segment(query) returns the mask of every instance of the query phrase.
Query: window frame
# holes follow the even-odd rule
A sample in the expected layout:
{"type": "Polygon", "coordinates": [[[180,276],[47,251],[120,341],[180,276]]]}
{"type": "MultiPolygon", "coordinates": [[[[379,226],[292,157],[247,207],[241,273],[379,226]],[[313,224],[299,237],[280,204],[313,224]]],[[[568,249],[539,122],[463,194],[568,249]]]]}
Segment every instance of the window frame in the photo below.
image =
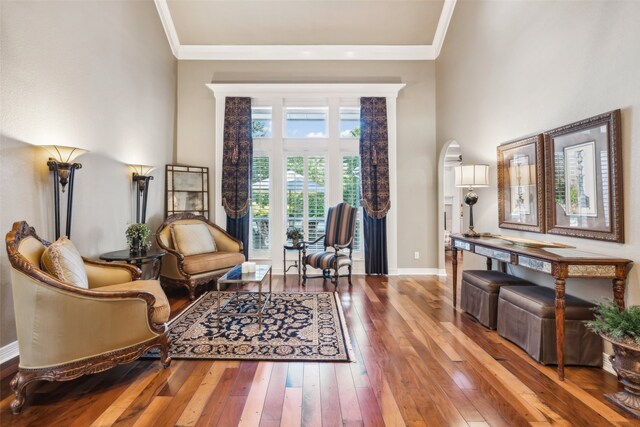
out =
{"type": "MultiPolygon", "coordinates": [[[[215,98],[215,154],[213,162],[215,171],[213,209],[215,222],[223,225],[226,221],[226,216],[221,201],[222,155],[224,133],[224,110],[225,98],[231,96],[251,97],[253,106],[272,106],[272,139],[261,138],[254,140],[254,154],[263,148],[273,151],[270,160],[270,179],[281,180],[284,172],[283,154],[293,149],[305,148],[299,139],[283,138],[284,117],[282,111],[285,106],[293,106],[326,104],[338,114],[338,118],[333,125],[329,117],[329,140],[336,137],[338,144],[327,143],[328,156],[336,161],[328,163],[328,186],[330,195],[326,200],[327,207],[334,205],[342,200],[342,155],[359,152],[357,138],[339,138],[339,106],[359,106],[359,97],[386,97],[387,103],[391,204],[391,208],[387,216],[387,228],[389,275],[397,274],[397,154],[396,116],[398,92],[406,85],[402,84],[352,83],[294,83],[215,83],[205,85],[212,91],[215,98]],[[337,168],[338,174],[331,174],[332,168],[337,168]]],[[[262,259],[272,264],[276,274],[282,274],[282,264],[283,256],[281,246],[285,238],[284,222],[275,221],[270,227],[271,255],[262,259]]],[[[270,202],[270,212],[273,218],[284,217],[284,207],[279,203],[274,205],[273,200],[285,200],[284,189],[274,185],[270,202]]],[[[364,272],[364,260],[355,260],[354,265],[354,273],[364,272]]],[[[313,144],[324,143],[324,138],[307,138],[313,144]]],[[[251,253],[251,259],[258,259],[251,253]]]]}

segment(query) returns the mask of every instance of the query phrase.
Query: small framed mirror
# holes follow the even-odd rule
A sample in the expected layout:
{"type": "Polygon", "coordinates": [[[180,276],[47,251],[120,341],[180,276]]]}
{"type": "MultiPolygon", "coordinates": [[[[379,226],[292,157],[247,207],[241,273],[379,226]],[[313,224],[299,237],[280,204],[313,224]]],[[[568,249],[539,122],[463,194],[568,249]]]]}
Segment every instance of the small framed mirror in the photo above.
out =
{"type": "Polygon", "coordinates": [[[206,218],[209,218],[209,182],[208,167],[191,166],[183,165],[166,165],[166,175],[165,184],[166,188],[165,209],[165,217],[175,214],[180,213],[192,213],[202,215],[206,218]]]}

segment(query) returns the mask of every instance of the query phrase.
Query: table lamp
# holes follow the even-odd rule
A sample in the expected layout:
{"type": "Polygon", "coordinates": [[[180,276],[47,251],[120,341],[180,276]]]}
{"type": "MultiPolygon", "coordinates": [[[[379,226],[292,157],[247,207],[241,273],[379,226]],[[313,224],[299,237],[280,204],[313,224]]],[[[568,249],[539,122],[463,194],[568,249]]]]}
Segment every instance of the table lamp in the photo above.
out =
{"type": "Polygon", "coordinates": [[[487,187],[489,183],[489,165],[480,164],[478,165],[463,165],[454,167],[455,177],[455,187],[468,187],[468,192],[464,199],[465,203],[469,206],[469,230],[463,235],[466,237],[479,237],[480,235],[474,230],[473,219],[473,205],[478,201],[478,196],[473,190],[474,188],[483,187],[487,187]]]}

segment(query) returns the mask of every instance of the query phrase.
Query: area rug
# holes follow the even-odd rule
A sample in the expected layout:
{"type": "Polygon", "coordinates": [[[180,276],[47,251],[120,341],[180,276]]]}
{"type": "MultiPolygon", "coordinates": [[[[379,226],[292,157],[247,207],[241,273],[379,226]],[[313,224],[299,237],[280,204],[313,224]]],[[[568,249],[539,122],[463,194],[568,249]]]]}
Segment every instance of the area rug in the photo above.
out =
{"type": "Polygon", "coordinates": [[[211,359],[289,361],[354,361],[347,330],[337,293],[326,292],[312,293],[274,292],[270,302],[262,315],[262,328],[259,327],[257,317],[227,313],[248,308],[248,312],[254,311],[258,295],[254,293],[242,294],[237,302],[232,293],[221,292],[221,305],[229,304],[222,311],[223,315],[217,317],[217,292],[209,292],[201,297],[187,310],[169,324],[170,356],[175,359],[211,359]]]}

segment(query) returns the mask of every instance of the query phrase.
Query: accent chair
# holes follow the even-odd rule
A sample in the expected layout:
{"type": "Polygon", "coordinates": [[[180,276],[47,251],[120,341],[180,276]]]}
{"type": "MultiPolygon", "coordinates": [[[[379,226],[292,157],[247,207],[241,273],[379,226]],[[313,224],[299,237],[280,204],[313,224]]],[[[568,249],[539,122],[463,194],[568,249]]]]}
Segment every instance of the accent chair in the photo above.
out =
{"type": "Polygon", "coordinates": [[[160,280],[163,286],[177,285],[187,287],[191,301],[195,299],[195,292],[197,287],[215,280],[233,267],[245,261],[242,242],[234,238],[225,231],[202,216],[188,213],[170,215],[158,229],[156,236],[159,247],[168,252],[163,258],[160,274],[160,280]]]}
{"type": "Polygon", "coordinates": [[[10,405],[14,414],[20,412],[25,402],[27,385],[36,380],[59,381],[71,380],[86,374],[97,373],[135,360],[152,348],[159,347],[163,366],[167,367],[171,360],[168,354],[168,339],[166,323],[170,315],[169,303],[157,280],[139,280],[141,271],[131,265],[105,263],[82,258],[69,240],[65,236],[52,244],[38,237],[33,227],[22,221],[14,223],[12,230],[6,236],[6,246],[11,268],[11,277],[19,352],[19,371],[10,383],[16,397],[10,405]]]}
{"type": "Polygon", "coordinates": [[[338,282],[340,277],[347,277],[349,285],[352,286],[352,258],[357,212],[357,208],[353,207],[346,203],[340,203],[334,207],[329,208],[326,220],[326,233],[313,242],[303,241],[302,263],[303,267],[303,286],[309,278],[322,278],[325,282],[328,278],[338,290],[338,282]],[[308,247],[324,239],[324,251],[312,253],[307,253],[308,247]],[[322,275],[311,276],[307,275],[307,266],[322,270],[322,275]],[[347,267],[348,273],[340,275],[339,270],[347,267]]]}

